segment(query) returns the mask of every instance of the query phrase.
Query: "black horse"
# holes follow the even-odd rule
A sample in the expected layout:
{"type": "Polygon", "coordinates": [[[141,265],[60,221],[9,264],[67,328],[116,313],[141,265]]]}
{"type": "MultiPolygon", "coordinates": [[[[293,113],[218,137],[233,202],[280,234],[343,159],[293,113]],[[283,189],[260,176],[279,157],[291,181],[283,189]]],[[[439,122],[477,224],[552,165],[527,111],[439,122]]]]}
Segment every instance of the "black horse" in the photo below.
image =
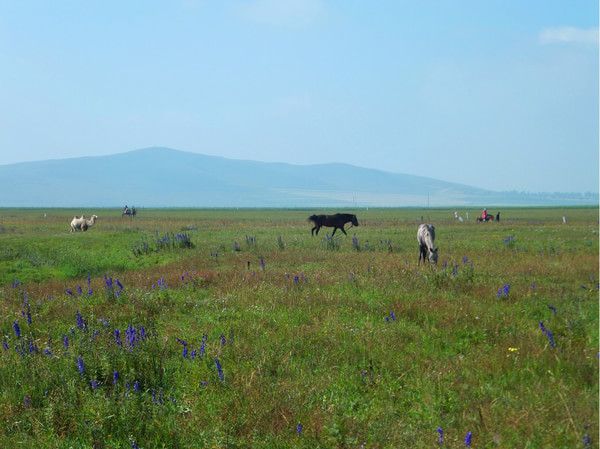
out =
{"type": "Polygon", "coordinates": [[[315,230],[317,235],[321,227],[333,227],[334,229],[332,235],[333,236],[338,228],[347,236],[344,226],[346,223],[351,222],[353,226],[359,226],[356,215],[352,214],[338,214],[340,213],[332,215],[312,215],[307,219],[312,222],[313,222],[314,226],[311,230],[311,235],[315,235],[315,230]]]}
{"type": "Polygon", "coordinates": [[[131,208],[127,207],[125,207],[122,213],[122,217],[125,216],[130,216],[131,218],[135,217],[137,212],[135,207],[132,206],[131,208]]]}

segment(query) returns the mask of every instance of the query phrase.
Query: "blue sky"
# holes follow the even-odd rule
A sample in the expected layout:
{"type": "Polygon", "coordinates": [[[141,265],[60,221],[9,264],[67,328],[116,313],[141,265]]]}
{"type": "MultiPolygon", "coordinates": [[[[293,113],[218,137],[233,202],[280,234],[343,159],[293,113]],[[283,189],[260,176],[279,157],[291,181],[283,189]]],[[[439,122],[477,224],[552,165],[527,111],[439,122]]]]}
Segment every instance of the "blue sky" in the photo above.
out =
{"type": "Polygon", "coordinates": [[[411,1],[321,0],[39,1],[0,0],[0,164],[31,160],[117,153],[154,145],[234,158],[303,163],[339,162],[425,176],[499,190],[558,191],[598,191],[598,1],[533,0],[411,1]]]}

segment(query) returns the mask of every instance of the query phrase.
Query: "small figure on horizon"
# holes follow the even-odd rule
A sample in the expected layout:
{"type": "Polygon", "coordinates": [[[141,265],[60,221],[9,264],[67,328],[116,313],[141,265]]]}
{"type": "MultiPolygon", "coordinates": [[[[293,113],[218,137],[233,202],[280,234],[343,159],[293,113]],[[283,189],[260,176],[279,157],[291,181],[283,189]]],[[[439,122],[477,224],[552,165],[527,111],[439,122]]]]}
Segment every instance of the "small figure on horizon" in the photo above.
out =
{"type": "Polygon", "coordinates": [[[495,217],[496,222],[499,222],[500,220],[500,213],[499,211],[496,215],[496,219],[495,217]]]}

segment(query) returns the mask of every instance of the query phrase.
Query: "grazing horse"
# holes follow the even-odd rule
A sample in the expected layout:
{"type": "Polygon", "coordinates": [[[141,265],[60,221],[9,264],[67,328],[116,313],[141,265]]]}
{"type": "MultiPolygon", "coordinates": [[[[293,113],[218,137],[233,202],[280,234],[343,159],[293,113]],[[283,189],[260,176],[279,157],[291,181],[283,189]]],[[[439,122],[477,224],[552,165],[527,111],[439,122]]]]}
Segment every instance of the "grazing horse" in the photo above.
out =
{"type": "Polygon", "coordinates": [[[313,222],[314,226],[311,230],[311,235],[315,235],[315,230],[317,235],[321,227],[333,227],[334,229],[332,235],[333,236],[338,228],[346,235],[347,234],[343,226],[350,221],[353,226],[359,226],[356,215],[352,214],[338,214],[340,213],[332,215],[312,215],[307,219],[312,222],[313,222]]]}
{"type": "Polygon", "coordinates": [[[419,265],[422,259],[425,263],[426,258],[432,263],[437,264],[438,256],[438,248],[435,247],[435,227],[430,224],[421,224],[418,228],[417,237],[420,252],[419,257],[419,265]]]}
{"type": "Polygon", "coordinates": [[[135,208],[133,206],[130,208],[126,206],[123,211],[122,213],[122,217],[125,216],[130,216],[131,218],[135,217],[135,216],[137,212],[135,208]]]}

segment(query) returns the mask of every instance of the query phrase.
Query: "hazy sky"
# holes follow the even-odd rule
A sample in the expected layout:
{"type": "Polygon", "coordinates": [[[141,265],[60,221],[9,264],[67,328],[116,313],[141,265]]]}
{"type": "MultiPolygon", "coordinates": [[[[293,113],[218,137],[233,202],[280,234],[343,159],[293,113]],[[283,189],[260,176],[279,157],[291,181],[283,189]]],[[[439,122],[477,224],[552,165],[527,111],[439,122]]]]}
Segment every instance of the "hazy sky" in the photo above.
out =
{"type": "Polygon", "coordinates": [[[0,164],[31,160],[115,153],[155,145],[234,158],[301,163],[340,162],[426,176],[499,190],[560,191],[598,191],[598,0],[468,0],[426,1],[310,0],[54,1],[0,0],[0,164]]]}

